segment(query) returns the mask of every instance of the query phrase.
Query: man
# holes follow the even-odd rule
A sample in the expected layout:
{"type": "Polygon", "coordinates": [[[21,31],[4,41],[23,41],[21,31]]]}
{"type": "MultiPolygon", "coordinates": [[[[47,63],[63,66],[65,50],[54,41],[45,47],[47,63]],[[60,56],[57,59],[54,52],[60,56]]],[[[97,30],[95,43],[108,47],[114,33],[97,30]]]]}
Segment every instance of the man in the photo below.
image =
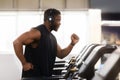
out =
{"type": "Polygon", "coordinates": [[[61,14],[60,11],[56,10],[57,9],[53,9],[49,8],[51,9],[47,9],[44,14],[44,23],[38,26],[31,29],[31,30],[24,33],[16,39],[13,43],[15,52],[20,61],[21,61],[23,69],[22,76],[23,77],[34,77],[47,76],[47,77],[52,75],[52,70],[54,66],[55,58],[57,57],[62,59],[63,58],[67,56],[70,52],[75,44],[79,41],[79,37],[75,34],[72,34],[71,37],[71,43],[64,49],[60,49],[62,48],[58,45],[55,36],[50,32],[53,30],[57,31],[60,25],[61,18],[61,14]],[[23,53],[23,45],[25,45],[25,53],[23,53]]]}

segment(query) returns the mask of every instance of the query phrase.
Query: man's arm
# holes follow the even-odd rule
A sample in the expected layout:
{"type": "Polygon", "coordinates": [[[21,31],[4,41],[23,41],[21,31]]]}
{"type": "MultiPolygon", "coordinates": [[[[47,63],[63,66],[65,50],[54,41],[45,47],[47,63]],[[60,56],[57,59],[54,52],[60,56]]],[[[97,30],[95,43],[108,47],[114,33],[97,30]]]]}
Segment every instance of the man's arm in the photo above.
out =
{"type": "Polygon", "coordinates": [[[61,48],[58,44],[57,47],[57,57],[62,59],[63,58],[67,56],[71,51],[76,43],[79,41],[79,37],[75,34],[72,34],[71,37],[71,42],[66,48],[62,49],[61,48]]]}
{"type": "Polygon", "coordinates": [[[26,60],[23,54],[23,45],[27,45],[30,44],[35,40],[40,39],[40,37],[41,33],[37,30],[35,29],[33,29],[29,31],[24,33],[20,36],[13,42],[14,50],[18,58],[21,62],[24,69],[25,70],[30,70],[28,69],[32,68],[32,64],[31,64],[28,62],[26,60]],[[24,66],[27,65],[29,66],[24,66]]]}

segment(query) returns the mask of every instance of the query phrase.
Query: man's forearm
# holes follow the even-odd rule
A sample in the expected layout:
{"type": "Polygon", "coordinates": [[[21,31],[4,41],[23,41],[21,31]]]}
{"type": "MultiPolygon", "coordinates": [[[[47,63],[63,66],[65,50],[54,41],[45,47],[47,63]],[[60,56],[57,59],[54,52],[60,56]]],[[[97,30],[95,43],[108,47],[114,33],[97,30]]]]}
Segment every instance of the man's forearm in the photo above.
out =
{"type": "Polygon", "coordinates": [[[22,44],[18,42],[14,42],[13,44],[15,52],[19,60],[20,60],[22,64],[23,66],[26,62],[26,60],[23,54],[23,45],[22,44]]]}
{"type": "Polygon", "coordinates": [[[67,47],[63,49],[62,48],[61,54],[62,52],[62,56],[63,58],[67,56],[71,51],[74,45],[70,43],[68,46],[69,47],[67,47]]]}

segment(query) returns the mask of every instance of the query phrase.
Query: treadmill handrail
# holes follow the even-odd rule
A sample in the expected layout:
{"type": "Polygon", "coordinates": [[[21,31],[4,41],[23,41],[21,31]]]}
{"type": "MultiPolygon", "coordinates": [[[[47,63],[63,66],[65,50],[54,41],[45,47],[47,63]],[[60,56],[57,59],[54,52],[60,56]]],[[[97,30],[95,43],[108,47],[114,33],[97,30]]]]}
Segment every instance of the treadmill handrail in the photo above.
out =
{"type": "Polygon", "coordinates": [[[103,67],[97,71],[96,70],[95,75],[92,80],[115,80],[116,77],[120,71],[120,49],[118,49],[114,51],[110,56],[110,58],[109,56],[106,62],[105,62],[103,67]]]}
{"type": "Polygon", "coordinates": [[[80,77],[83,77],[87,74],[85,73],[89,73],[90,68],[93,67],[94,67],[94,66],[101,56],[106,53],[111,53],[112,52],[117,48],[115,46],[107,45],[100,45],[102,46],[97,46],[91,53],[84,62],[84,65],[83,63],[78,72],[80,77]]]}

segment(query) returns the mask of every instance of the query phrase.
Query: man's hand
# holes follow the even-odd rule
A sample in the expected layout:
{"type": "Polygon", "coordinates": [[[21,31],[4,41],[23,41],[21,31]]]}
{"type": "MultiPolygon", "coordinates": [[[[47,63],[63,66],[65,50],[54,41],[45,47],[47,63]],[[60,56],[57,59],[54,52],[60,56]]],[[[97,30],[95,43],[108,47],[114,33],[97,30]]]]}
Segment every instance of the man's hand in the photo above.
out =
{"type": "Polygon", "coordinates": [[[33,69],[33,65],[30,63],[25,63],[23,66],[23,70],[26,71],[27,71],[31,69],[33,69]]]}
{"type": "Polygon", "coordinates": [[[71,36],[71,45],[73,45],[73,46],[79,41],[79,37],[75,34],[73,33],[71,36]]]}

